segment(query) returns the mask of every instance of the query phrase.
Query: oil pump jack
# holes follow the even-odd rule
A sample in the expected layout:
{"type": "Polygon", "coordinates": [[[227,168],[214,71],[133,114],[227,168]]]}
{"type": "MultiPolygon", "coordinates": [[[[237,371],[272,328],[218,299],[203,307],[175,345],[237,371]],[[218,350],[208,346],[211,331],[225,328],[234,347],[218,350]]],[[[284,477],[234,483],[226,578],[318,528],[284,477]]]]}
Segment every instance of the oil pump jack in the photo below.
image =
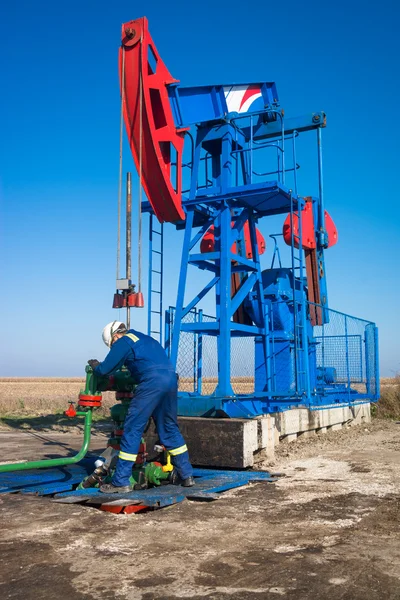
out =
{"type": "MultiPolygon", "coordinates": [[[[276,83],[265,81],[186,87],[172,76],[160,56],[149,32],[147,18],[142,18],[123,24],[119,63],[122,101],[125,124],[131,150],[147,199],[140,208],[149,214],[149,254],[152,259],[155,222],[170,223],[184,234],[176,306],[166,313],[166,348],[174,364],[186,374],[182,334],[191,335],[194,352],[190,355],[193,383],[191,391],[180,393],[179,411],[181,415],[251,417],[300,405],[314,406],[369,400],[377,395],[377,331],[374,324],[356,319],[329,309],[324,253],[337,242],[338,232],[324,205],[322,166],[322,132],[326,125],[326,114],[321,111],[298,117],[287,118],[279,102],[276,83]],[[306,132],[315,132],[319,196],[302,196],[298,190],[296,140],[306,132]],[[235,393],[232,387],[234,377],[231,353],[232,339],[250,338],[254,362],[254,391],[248,394],[235,393]],[[283,215],[282,239],[290,248],[289,266],[283,267],[276,247],[271,268],[262,269],[259,261],[267,244],[256,224],[275,215],[283,215]],[[217,384],[212,394],[202,394],[203,370],[203,345],[207,335],[216,338],[217,384]],[[209,282],[189,298],[188,271],[193,268],[209,272],[209,282]],[[215,314],[206,320],[200,307],[202,298],[213,293],[215,300],[215,314]]],[[[155,290],[152,263],[150,259],[148,299],[149,332],[162,337],[162,266],[159,287],[155,290]],[[161,321],[158,331],[151,330],[153,314],[161,321]]],[[[163,226],[156,232],[163,237],[163,226]]]]}

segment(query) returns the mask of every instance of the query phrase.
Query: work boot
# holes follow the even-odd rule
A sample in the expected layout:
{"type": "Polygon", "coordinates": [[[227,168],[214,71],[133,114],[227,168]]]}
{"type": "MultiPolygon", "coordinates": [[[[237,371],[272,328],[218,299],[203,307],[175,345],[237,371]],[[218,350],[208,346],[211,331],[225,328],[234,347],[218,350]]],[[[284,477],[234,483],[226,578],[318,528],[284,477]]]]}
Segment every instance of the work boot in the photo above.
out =
{"type": "Polygon", "coordinates": [[[183,480],[182,481],[181,485],[184,487],[191,487],[195,485],[195,482],[194,477],[191,476],[183,480]]]}
{"type": "Polygon", "coordinates": [[[115,486],[111,483],[109,484],[104,484],[100,486],[100,492],[108,494],[119,493],[121,494],[126,493],[132,492],[133,490],[131,485],[121,486],[115,486]]]}
{"type": "Polygon", "coordinates": [[[170,482],[174,485],[181,485],[184,487],[191,487],[196,484],[195,483],[194,478],[191,476],[182,480],[175,468],[171,473],[170,478],[170,482]]]}

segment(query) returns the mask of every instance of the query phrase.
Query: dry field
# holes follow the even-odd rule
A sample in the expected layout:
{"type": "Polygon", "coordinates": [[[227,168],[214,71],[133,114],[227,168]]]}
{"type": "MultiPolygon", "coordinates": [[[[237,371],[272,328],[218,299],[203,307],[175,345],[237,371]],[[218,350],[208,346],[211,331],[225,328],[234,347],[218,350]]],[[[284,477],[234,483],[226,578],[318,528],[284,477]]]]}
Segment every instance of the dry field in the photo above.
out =
{"type": "MultiPolygon", "coordinates": [[[[80,390],[84,387],[86,381],[82,378],[0,378],[0,416],[23,415],[41,415],[61,413],[68,408],[68,402],[77,401],[80,390]]],[[[251,393],[254,385],[252,378],[240,377],[233,380],[233,386],[236,393],[251,393]]],[[[103,407],[96,413],[105,417],[109,414],[109,409],[115,402],[115,393],[106,391],[103,395],[103,407]]],[[[204,379],[203,388],[203,393],[212,393],[216,385],[216,379],[204,379]]],[[[180,391],[193,391],[193,382],[187,378],[180,378],[180,391]]]]}
{"type": "MultiPolygon", "coordinates": [[[[81,378],[0,378],[0,417],[15,416],[38,416],[54,414],[60,414],[67,408],[70,401],[77,401],[80,390],[84,387],[85,380],[81,378]]],[[[376,408],[376,416],[395,418],[400,418],[400,377],[381,379],[382,397],[376,408]]],[[[254,388],[254,379],[247,377],[233,378],[233,388],[236,393],[251,393],[254,388]]],[[[106,391],[103,395],[103,407],[96,412],[98,417],[108,418],[109,410],[115,402],[115,393],[106,391]]],[[[203,381],[202,391],[206,394],[214,391],[216,384],[216,378],[208,378],[203,381]]],[[[180,378],[180,390],[189,392],[193,391],[193,381],[188,378],[180,378]]]]}

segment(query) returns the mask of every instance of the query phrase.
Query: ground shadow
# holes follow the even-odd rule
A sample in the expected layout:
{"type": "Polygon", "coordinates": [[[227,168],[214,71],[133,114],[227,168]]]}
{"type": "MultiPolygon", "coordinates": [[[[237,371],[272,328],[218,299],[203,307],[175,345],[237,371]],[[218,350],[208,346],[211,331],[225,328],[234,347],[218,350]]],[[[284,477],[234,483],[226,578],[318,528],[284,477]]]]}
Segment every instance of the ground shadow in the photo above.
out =
{"type": "MultiPolygon", "coordinates": [[[[3,424],[15,430],[54,431],[67,430],[72,428],[83,429],[84,420],[83,417],[78,417],[74,418],[68,417],[63,414],[49,414],[51,415],[31,416],[21,416],[19,415],[0,418],[0,424],[3,424]]],[[[107,424],[111,424],[109,417],[103,417],[99,416],[93,423],[93,428],[96,429],[103,430],[107,424]]]]}

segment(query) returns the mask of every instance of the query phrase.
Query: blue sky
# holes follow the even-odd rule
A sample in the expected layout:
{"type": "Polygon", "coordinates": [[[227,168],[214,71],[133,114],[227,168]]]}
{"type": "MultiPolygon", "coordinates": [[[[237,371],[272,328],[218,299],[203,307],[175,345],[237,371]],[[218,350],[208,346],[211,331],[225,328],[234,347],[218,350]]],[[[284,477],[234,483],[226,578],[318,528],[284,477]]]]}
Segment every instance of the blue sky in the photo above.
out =
{"type": "MultiPolygon", "coordinates": [[[[119,314],[111,309],[115,275],[119,126],[119,96],[117,58],[121,23],[145,15],[149,18],[150,31],[160,53],[172,74],[186,85],[259,80],[276,81],[281,103],[288,117],[324,109],[329,123],[324,133],[325,203],[339,230],[339,244],[326,253],[330,307],[376,322],[380,330],[381,373],[387,377],[400,369],[400,329],[398,313],[400,241],[399,204],[396,191],[399,127],[397,116],[399,39],[398,35],[399,7],[387,0],[375,4],[352,0],[327,3],[289,1],[273,6],[260,1],[235,2],[136,2],[74,1],[62,4],[40,0],[9,3],[2,11],[0,43],[3,60],[0,205],[1,227],[1,305],[3,339],[0,358],[2,376],[80,376],[88,358],[105,356],[105,348],[100,339],[101,327],[119,314]]],[[[173,304],[179,267],[178,246],[182,238],[171,226],[166,228],[167,304],[173,304]]],[[[299,192],[308,195],[313,184],[306,166],[299,173],[299,192]]],[[[137,310],[132,318],[135,327],[146,330],[146,312],[137,310]]],[[[125,146],[124,171],[134,168],[125,146]]],[[[271,247],[263,265],[269,266],[271,247]]],[[[264,233],[274,232],[262,223],[264,233]]]]}

